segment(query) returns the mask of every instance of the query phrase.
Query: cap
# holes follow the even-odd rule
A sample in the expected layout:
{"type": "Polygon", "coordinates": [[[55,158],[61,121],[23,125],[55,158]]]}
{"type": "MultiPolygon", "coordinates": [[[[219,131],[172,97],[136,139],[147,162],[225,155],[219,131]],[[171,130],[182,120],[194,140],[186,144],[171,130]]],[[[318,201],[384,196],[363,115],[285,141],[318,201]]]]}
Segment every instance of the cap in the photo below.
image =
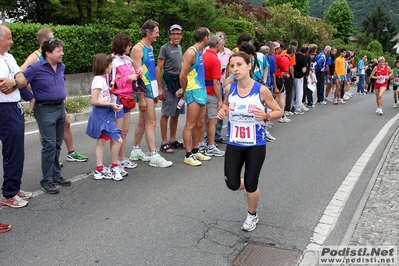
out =
{"type": "Polygon", "coordinates": [[[278,42],[274,42],[275,48],[280,48],[280,43],[278,42]]]}
{"type": "Polygon", "coordinates": [[[182,30],[182,27],[181,26],[177,24],[173,24],[170,28],[170,32],[171,31],[174,29],[182,30]]]}

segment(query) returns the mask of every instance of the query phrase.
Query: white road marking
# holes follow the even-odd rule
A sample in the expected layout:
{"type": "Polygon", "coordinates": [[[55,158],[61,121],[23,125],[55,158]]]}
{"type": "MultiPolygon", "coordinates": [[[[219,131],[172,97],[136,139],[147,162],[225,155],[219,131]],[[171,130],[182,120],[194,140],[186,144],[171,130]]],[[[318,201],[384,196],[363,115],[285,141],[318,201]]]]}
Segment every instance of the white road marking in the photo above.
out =
{"type": "Polygon", "coordinates": [[[379,132],[370,144],[357,161],[340,186],[329,203],[314,230],[313,235],[300,260],[300,266],[317,265],[320,247],[324,244],[324,242],[335,227],[338,219],[351,193],[364,169],[374,152],[388,132],[390,128],[399,118],[399,113],[390,120],[385,125],[379,132]]]}

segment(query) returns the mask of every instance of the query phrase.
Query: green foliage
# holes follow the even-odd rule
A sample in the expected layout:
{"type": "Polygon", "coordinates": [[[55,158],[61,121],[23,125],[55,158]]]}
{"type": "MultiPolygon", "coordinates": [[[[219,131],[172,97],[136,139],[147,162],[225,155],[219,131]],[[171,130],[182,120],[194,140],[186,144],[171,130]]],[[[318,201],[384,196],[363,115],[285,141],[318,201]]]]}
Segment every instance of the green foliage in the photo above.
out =
{"type": "Polygon", "coordinates": [[[292,5],[292,7],[298,9],[301,13],[301,15],[305,16],[309,15],[310,11],[310,5],[309,0],[266,0],[267,7],[268,6],[272,6],[277,5],[288,4],[288,3],[292,5]]]}
{"type": "Polygon", "coordinates": [[[395,45],[390,41],[398,32],[397,28],[391,19],[391,17],[387,15],[387,12],[382,6],[378,5],[375,9],[366,16],[362,22],[363,28],[362,34],[363,34],[365,41],[378,40],[382,45],[383,51],[392,52],[392,47],[395,45]],[[386,28],[386,31],[383,30],[386,28]]]}
{"type": "Polygon", "coordinates": [[[367,45],[367,50],[371,52],[376,56],[374,57],[377,57],[383,54],[382,47],[381,43],[380,43],[376,40],[374,40],[367,45]]]}
{"type": "Polygon", "coordinates": [[[354,29],[353,24],[353,20],[354,16],[346,0],[335,0],[329,7],[327,11],[325,12],[324,17],[326,22],[334,26],[337,30],[335,37],[344,40],[345,42],[349,42],[349,37],[353,35],[354,29]]]}
{"type": "MultiPolygon", "coordinates": [[[[364,17],[379,4],[383,6],[387,12],[385,13],[391,18],[395,25],[399,28],[399,12],[396,11],[399,10],[399,0],[380,0],[376,1],[364,0],[348,0],[348,3],[356,19],[354,21],[354,25],[358,32],[362,30],[362,26],[361,22],[364,17]]],[[[316,17],[323,18],[323,14],[328,7],[334,0],[310,0],[310,15],[316,17]]]]}
{"type": "Polygon", "coordinates": [[[291,4],[284,4],[280,6],[270,6],[268,9],[272,16],[268,21],[265,27],[262,31],[256,33],[260,43],[270,40],[279,40],[288,43],[292,40],[297,40],[300,44],[312,42],[320,45],[324,44],[335,31],[332,27],[321,21],[315,21],[306,16],[301,16],[301,15],[298,9],[293,8],[291,4]]]}
{"type": "MultiPolygon", "coordinates": [[[[43,27],[48,27],[52,29],[56,37],[64,41],[65,45],[64,50],[65,55],[64,56],[63,61],[66,66],[66,74],[72,73],[89,72],[92,68],[92,61],[96,53],[109,53],[110,49],[110,44],[112,39],[116,33],[120,32],[120,30],[100,24],[96,24],[85,26],[59,26],[35,24],[12,23],[8,25],[13,35],[14,44],[10,51],[14,56],[20,66],[31,53],[38,48],[37,37],[37,31],[43,27]]],[[[128,33],[138,37],[138,30],[129,30],[128,33]]],[[[136,38],[137,42],[140,39],[136,38]]]]}
{"type": "Polygon", "coordinates": [[[90,101],[90,97],[87,97],[79,96],[77,97],[70,97],[66,99],[65,106],[67,113],[78,113],[80,112],[91,105],[90,101]]]}

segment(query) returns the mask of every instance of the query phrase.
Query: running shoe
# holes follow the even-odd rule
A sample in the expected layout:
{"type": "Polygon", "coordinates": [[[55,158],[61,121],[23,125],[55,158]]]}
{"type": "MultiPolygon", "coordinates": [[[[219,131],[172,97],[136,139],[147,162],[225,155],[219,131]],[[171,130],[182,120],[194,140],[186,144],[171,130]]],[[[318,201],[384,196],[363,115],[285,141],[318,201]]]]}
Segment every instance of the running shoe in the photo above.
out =
{"type": "Polygon", "coordinates": [[[95,171],[93,178],[96,180],[107,179],[112,179],[112,175],[111,177],[110,174],[108,167],[104,166],[103,165],[103,170],[101,172],[96,170],[95,171]]]}
{"type": "Polygon", "coordinates": [[[333,104],[336,105],[338,104],[338,99],[336,98],[333,99],[333,104]]]}
{"type": "Polygon", "coordinates": [[[155,156],[151,156],[149,165],[155,167],[165,168],[170,166],[174,163],[173,162],[165,160],[158,152],[155,156]]]}
{"type": "Polygon", "coordinates": [[[121,176],[124,177],[128,175],[128,173],[125,169],[123,165],[118,165],[121,176]]]}
{"type": "Polygon", "coordinates": [[[345,100],[340,98],[339,100],[338,98],[338,103],[343,104],[347,103],[346,102],[345,100]]]}
{"type": "Polygon", "coordinates": [[[137,163],[133,162],[132,162],[126,158],[124,158],[124,160],[118,162],[118,164],[124,167],[125,168],[132,169],[137,167],[137,163]]]}
{"type": "Polygon", "coordinates": [[[252,215],[249,213],[248,212],[247,217],[241,229],[248,232],[253,231],[256,227],[256,226],[259,221],[258,215],[252,215]]]}
{"type": "Polygon", "coordinates": [[[327,101],[323,101],[319,104],[324,105],[328,104],[327,103],[327,101]]]}
{"type": "Polygon", "coordinates": [[[394,106],[392,107],[397,108],[398,107],[397,103],[394,103],[394,106]]]}
{"type": "Polygon", "coordinates": [[[304,112],[300,110],[299,111],[295,111],[294,114],[296,115],[300,115],[304,114],[304,112]]]}
{"type": "Polygon", "coordinates": [[[198,152],[194,154],[193,153],[194,158],[198,159],[196,160],[204,161],[208,161],[212,158],[209,156],[207,156],[199,152],[198,152]]]}
{"type": "Polygon", "coordinates": [[[75,150],[74,152],[68,154],[67,157],[67,161],[74,162],[72,161],[79,162],[84,162],[88,160],[88,157],[81,154],[79,152],[75,150]]]}
{"type": "Polygon", "coordinates": [[[267,142],[275,142],[276,138],[271,135],[267,130],[266,133],[266,138],[267,142]]]}
{"type": "Polygon", "coordinates": [[[10,231],[12,227],[11,224],[8,224],[0,223],[0,233],[4,233],[10,231]]]}
{"type": "Polygon", "coordinates": [[[200,166],[202,163],[193,156],[193,154],[191,154],[187,159],[185,156],[184,163],[192,166],[200,166]]]}
{"type": "Polygon", "coordinates": [[[310,111],[309,110],[309,108],[307,108],[304,104],[302,104],[301,109],[301,111],[306,112],[310,111]]]}
{"type": "Polygon", "coordinates": [[[291,121],[291,119],[290,119],[285,116],[286,117],[281,117],[279,120],[278,119],[279,123],[290,123],[291,121]]]}
{"type": "Polygon", "coordinates": [[[378,115],[382,116],[383,114],[382,108],[381,107],[378,113],[378,115]]]}
{"type": "Polygon", "coordinates": [[[204,154],[207,156],[210,156],[221,157],[225,155],[225,152],[220,150],[216,147],[214,147],[210,149],[209,146],[208,147],[204,154]]]}
{"type": "Polygon", "coordinates": [[[135,161],[139,160],[144,161],[150,161],[150,156],[147,156],[140,148],[138,149],[132,149],[131,154],[129,158],[131,160],[135,161]]]}
{"type": "Polygon", "coordinates": [[[33,195],[33,193],[20,190],[17,194],[20,198],[26,200],[26,199],[30,199],[33,195]]]}
{"type": "Polygon", "coordinates": [[[378,113],[379,113],[379,112],[381,108],[377,107],[376,111],[374,112],[378,113]]]}
{"type": "Polygon", "coordinates": [[[200,153],[205,153],[207,149],[207,146],[205,145],[199,145],[198,150],[200,153]]]}
{"type": "Polygon", "coordinates": [[[118,181],[122,181],[123,179],[123,178],[120,172],[119,167],[118,165],[118,167],[114,167],[110,168],[109,173],[110,171],[110,176],[111,176],[113,180],[118,181]]]}
{"type": "Polygon", "coordinates": [[[14,197],[7,199],[1,195],[0,198],[0,205],[4,206],[8,206],[14,208],[18,208],[25,207],[28,203],[29,202],[25,200],[20,198],[18,195],[15,195],[14,197]]]}

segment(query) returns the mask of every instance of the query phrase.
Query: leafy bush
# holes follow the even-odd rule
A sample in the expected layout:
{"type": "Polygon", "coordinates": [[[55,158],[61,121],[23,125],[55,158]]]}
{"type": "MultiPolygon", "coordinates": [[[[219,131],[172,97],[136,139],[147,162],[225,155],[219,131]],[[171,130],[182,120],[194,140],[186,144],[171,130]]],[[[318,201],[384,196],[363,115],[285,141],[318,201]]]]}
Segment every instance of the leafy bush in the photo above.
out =
{"type": "MultiPolygon", "coordinates": [[[[122,30],[110,27],[106,25],[98,23],[85,26],[57,26],[46,24],[27,24],[19,23],[11,23],[7,25],[10,29],[13,35],[14,44],[10,51],[17,61],[19,65],[23,64],[25,60],[32,52],[38,48],[37,35],[37,31],[44,27],[48,27],[52,29],[55,37],[61,39],[65,44],[63,61],[66,66],[66,74],[89,72],[92,70],[92,62],[96,53],[110,53],[110,45],[113,38],[117,33],[125,33],[131,36],[133,45],[141,40],[140,31],[138,27],[129,29],[122,30]]],[[[181,44],[184,52],[190,46],[194,44],[193,32],[185,31],[181,44]]],[[[160,47],[170,40],[165,36],[160,36],[157,41],[153,43],[155,55],[157,57],[160,47]]]]}
{"type": "Polygon", "coordinates": [[[78,113],[80,112],[91,105],[90,101],[90,97],[87,97],[79,96],[77,97],[71,97],[66,99],[65,106],[67,113],[78,113]]]}

